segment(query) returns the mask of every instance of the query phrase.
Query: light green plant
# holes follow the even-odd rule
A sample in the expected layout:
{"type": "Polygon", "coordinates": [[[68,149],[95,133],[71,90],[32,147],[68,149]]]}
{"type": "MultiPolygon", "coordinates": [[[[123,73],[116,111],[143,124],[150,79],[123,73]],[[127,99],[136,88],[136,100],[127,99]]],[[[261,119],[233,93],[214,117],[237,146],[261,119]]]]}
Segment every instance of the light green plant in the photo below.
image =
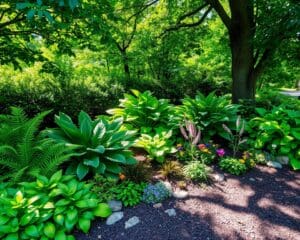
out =
{"type": "Polygon", "coordinates": [[[164,99],[158,99],[152,95],[151,91],[146,91],[142,93],[137,90],[131,90],[134,95],[126,94],[124,95],[124,99],[121,98],[119,108],[110,109],[106,112],[116,117],[124,117],[124,122],[129,123],[134,127],[138,129],[148,128],[152,129],[158,127],[164,127],[168,126],[169,119],[169,115],[172,110],[172,106],[170,105],[168,100],[164,99]]]}
{"type": "Polygon", "coordinates": [[[138,184],[131,181],[125,180],[127,181],[124,181],[119,185],[115,188],[116,196],[118,200],[122,201],[122,203],[126,206],[133,206],[138,204],[141,200],[144,189],[146,185],[146,183],[140,183],[138,184]]]}
{"type": "Polygon", "coordinates": [[[220,168],[226,172],[230,173],[234,175],[241,175],[247,172],[247,167],[244,159],[238,159],[230,157],[225,157],[227,158],[222,158],[219,162],[219,164],[220,168]]]}
{"type": "Polygon", "coordinates": [[[11,115],[0,115],[0,133],[1,137],[0,142],[0,164],[3,169],[1,180],[8,180],[12,182],[16,182],[29,179],[38,174],[42,174],[49,177],[56,171],[59,165],[70,159],[73,155],[74,146],[67,150],[64,145],[65,144],[57,143],[50,139],[44,138],[39,130],[40,124],[44,118],[49,112],[44,112],[37,115],[33,119],[28,119],[22,109],[18,108],[11,108],[11,115]]]}
{"type": "Polygon", "coordinates": [[[198,161],[190,161],[185,167],[184,165],[183,171],[184,175],[189,179],[199,181],[208,181],[208,175],[211,169],[204,164],[198,161]]]}
{"type": "Polygon", "coordinates": [[[123,120],[120,118],[110,121],[104,117],[100,117],[93,121],[86,112],[81,111],[78,117],[78,126],[76,126],[68,115],[61,113],[55,116],[55,121],[59,128],[46,130],[47,135],[56,141],[62,143],[64,143],[66,148],[71,148],[76,145],[76,157],[73,158],[67,169],[67,173],[76,173],[79,179],[82,179],[90,173],[94,174],[96,173],[114,177],[118,175],[122,170],[120,165],[135,164],[136,162],[135,158],[133,158],[132,153],[129,149],[134,144],[134,139],[135,131],[124,130],[122,127],[123,120]]]}
{"type": "Polygon", "coordinates": [[[141,137],[137,139],[134,146],[136,147],[145,149],[149,155],[149,158],[155,160],[160,163],[163,163],[165,160],[165,155],[177,152],[173,145],[175,141],[171,140],[172,134],[172,130],[168,130],[161,128],[155,128],[156,134],[141,134],[141,137]]]}
{"type": "Polygon", "coordinates": [[[111,214],[111,210],[107,204],[100,203],[96,195],[90,192],[91,185],[80,182],[72,176],[62,176],[62,171],[58,171],[49,178],[42,176],[38,176],[36,181],[32,182],[24,182],[20,183],[20,187],[12,188],[8,188],[4,184],[0,188],[0,207],[2,210],[0,214],[0,239],[65,239],[70,240],[75,239],[71,234],[72,230],[76,227],[86,233],[90,230],[91,221],[96,217],[107,217],[111,214]]]}

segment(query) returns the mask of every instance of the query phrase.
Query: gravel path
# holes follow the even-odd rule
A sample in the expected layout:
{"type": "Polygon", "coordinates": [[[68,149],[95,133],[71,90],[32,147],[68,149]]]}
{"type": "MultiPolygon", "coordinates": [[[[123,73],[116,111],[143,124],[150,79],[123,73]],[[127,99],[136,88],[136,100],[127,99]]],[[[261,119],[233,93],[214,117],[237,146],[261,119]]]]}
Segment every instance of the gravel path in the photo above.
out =
{"type": "Polygon", "coordinates": [[[126,208],[124,211],[124,219],[111,226],[106,226],[103,221],[95,221],[88,236],[82,233],[76,233],[76,238],[82,240],[94,239],[111,240],[183,240],[243,239],[248,240],[254,239],[295,240],[300,240],[300,173],[290,171],[286,169],[278,170],[265,167],[259,167],[242,177],[236,177],[229,175],[225,175],[227,180],[205,188],[200,188],[196,186],[189,186],[188,190],[190,195],[189,197],[183,200],[179,200],[171,199],[163,203],[162,207],[157,209],[149,205],[142,204],[133,208],[126,208]],[[133,216],[137,216],[141,219],[141,223],[129,229],[124,230],[124,223],[133,216]],[[174,217],[169,217],[164,211],[171,208],[175,208],[177,215],[174,217]]]}

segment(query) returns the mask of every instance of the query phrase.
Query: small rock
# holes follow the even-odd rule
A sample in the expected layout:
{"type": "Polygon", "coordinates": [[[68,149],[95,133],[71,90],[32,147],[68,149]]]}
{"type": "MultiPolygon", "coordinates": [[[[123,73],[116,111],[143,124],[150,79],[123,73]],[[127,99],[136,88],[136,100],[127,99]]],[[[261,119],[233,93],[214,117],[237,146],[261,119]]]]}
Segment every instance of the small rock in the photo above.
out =
{"type": "Polygon", "coordinates": [[[180,191],[176,191],[172,193],[173,197],[177,198],[178,199],[182,199],[187,197],[188,196],[188,192],[183,190],[178,190],[180,191]]]}
{"type": "Polygon", "coordinates": [[[216,173],[217,174],[212,174],[211,177],[214,181],[219,182],[221,182],[225,180],[225,178],[224,174],[216,173]]]}
{"type": "Polygon", "coordinates": [[[250,181],[254,182],[257,181],[253,178],[249,178],[250,181]]]}
{"type": "Polygon", "coordinates": [[[138,224],[139,222],[140,224],[140,221],[138,217],[135,216],[129,219],[129,220],[125,222],[125,229],[131,228],[132,227],[138,224]]]}
{"type": "Polygon", "coordinates": [[[162,204],[161,203],[157,203],[153,205],[154,208],[158,208],[162,207],[162,204]]]}
{"type": "Polygon", "coordinates": [[[122,202],[120,201],[114,200],[112,200],[108,202],[108,204],[112,211],[115,212],[120,211],[122,208],[122,202]]]}
{"type": "Polygon", "coordinates": [[[97,238],[100,239],[101,239],[101,235],[98,235],[97,238]]]}
{"type": "Polygon", "coordinates": [[[176,216],[176,212],[175,209],[171,208],[173,209],[168,209],[163,212],[167,213],[170,217],[175,216],[176,216]]]}
{"type": "Polygon", "coordinates": [[[162,182],[169,191],[172,192],[172,187],[170,183],[171,182],[165,181],[163,182],[162,182]]]}
{"type": "Polygon", "coordinates": [[[276,156],[276,160],[275,158],[276,162],[282,163],[280,164],[284,165],[288,165],[289,163],[289,157],[285,156],[278,156],[277,158],[276,156]]]}
{"type": "Polygon", "coordinates": [[[280,169],[282,168],[282,164],[278,162],[274,161],[268,161],[267,164],[267,166],[280,169]]]}
{"type": "Polygon", "coordinates": [[[124,213],[122,212],[113,212],[115,213],[111,213],[113,214],[109,216],[106,221],[106,225],[112,225],[119,221],[120,220],[124,217],[124,213]]]}

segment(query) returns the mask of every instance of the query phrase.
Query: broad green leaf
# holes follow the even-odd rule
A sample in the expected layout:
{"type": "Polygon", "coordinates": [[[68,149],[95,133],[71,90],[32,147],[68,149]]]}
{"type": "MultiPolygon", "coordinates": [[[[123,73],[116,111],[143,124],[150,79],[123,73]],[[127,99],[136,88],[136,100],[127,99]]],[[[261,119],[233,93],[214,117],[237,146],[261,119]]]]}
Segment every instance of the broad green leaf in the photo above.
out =
{"type": "Polygon", "coordinates": [[[80,218],[78,222],[79,226],[79,227],[84,233],[88,233],[89,230],[91,225],[91,221],[89,219],[81,218],[80,218]]]}
{"type": "Polygon", "coordinates": [[[105,218],[111,215],[112,211],[109,206],[109,205],[105,203],[101,203],[93,210],[93,214],[98,217],[102,217],[105,218]]]}
{"type": "Polygon", "coordinates": [[[82,163],[80,163],[77,167],[76,173],[79,179],[81,180],[88,174],[89,170],[89,168],[82,163]]]}
{"type": "Polygon", "coordinates": [[[55,225],[53,223],[49,222],[47,222],[44,227],[43,231],[45,235],[49,238],[53,239],[55,237],[56,229],[55,225]]]}

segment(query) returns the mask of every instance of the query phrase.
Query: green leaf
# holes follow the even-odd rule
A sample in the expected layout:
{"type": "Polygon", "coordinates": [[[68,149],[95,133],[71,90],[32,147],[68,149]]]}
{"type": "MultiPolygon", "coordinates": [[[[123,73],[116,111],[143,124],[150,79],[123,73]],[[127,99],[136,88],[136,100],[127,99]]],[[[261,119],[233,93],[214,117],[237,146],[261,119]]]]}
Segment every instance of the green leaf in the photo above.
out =
{"type": "Polygon", "coordinates": [[[290,163],[293,169],[295,170],[299,170],[300,168],[300,160],[298,160],[294,157],[290,157],[290,163]]]}
{"type": "Polygon", "coordinates": [[[58,214],[54,216],[54,221],[58,224],[62,226],[64,225],[64,215],[60,214],[58,214]]]}
{"type": "Polygon", "coordinates": [[[51,239],[55,237],[56,229],[55,225],[53,223],[49,222],[47,222],[44,227],[43,231],[45,235],[49,238],[51,238],[51,239]]]}
{"type": "Polygon", "coordinates": [[[109,206],[109,205],[105,203],[101,203],[93,210],[93,214],[98,217],[102,217],[105,218],[111,215],[112,211],[109,206]]]}
{"type": "Polygon", "coordinates": [[[100,145],[95,148],[87,148],[87,150],[93,152],[97,153],[102,154],[105,152],[105,147],[101,145],[100,145]]]}
{"type": "Polygon", "coordinates": [[[84,159],[83,161],[84,165],[88,166],[92,166],[92,167],[96,168],[98,167],[100,162],[99,157],[95,157],[88,159],[84,159]]]}
{"type": "Polygon", "coordinates": [[[89,230],[91,225],[91,221],[89,219],[81,218],[80,218],[78,222],[79,226],[79,227],[84,233],[88,233],[89,230]]]}
{"type": "Polygon", "coordinates": [[[57,183],[59,182],[62,177],[62,170],[59,171],[52,175],[52,177],[50,179],[50,184],[57,183]]]}
{"type": "Polygon", "coordinates": [[[82,163],[81,163],[77,166],[76,173],[77,175],[80,180],[81,180],[88,174],[89,170],[89,168],[82,163]]]}
{"type": "Polygon", "coordinates": [[[85,200],[81,200],[76,202],[75,205],[76,207],[81,208],[93,208],[97,207],[98,203],[98,200],[94,199],[87,199],[85,200]]]}
{"type": "Polygon", "coordinates": [[[28,236],[37,238],[38,237],[40,236],[39,232],[36,226],[32,225],[29,226],[25,228],[25,232],[28,236]]]}
{"type": "Polygon", "coordinates": [[[57,232],[54,239],[57,240],[66,240],[67,237],[66,236],[65,232],[62,230],[61,230],[57,232]]]}
{"type": "Polygon", "coordinates": [[[70,209],[72,210],[68,210],[66,214],[67,214],[66,217],[67,221],[72,222],[77,222],[78,215],[78,211],[75,209],[70,209]]]}
{"type": "Polygon", "coordinates": [[[126,159],[124,155],[116,153],[114,154],[108,155],[106,158],[114,162],[122,163],[124,164],[126,163],[126,159]]]}

